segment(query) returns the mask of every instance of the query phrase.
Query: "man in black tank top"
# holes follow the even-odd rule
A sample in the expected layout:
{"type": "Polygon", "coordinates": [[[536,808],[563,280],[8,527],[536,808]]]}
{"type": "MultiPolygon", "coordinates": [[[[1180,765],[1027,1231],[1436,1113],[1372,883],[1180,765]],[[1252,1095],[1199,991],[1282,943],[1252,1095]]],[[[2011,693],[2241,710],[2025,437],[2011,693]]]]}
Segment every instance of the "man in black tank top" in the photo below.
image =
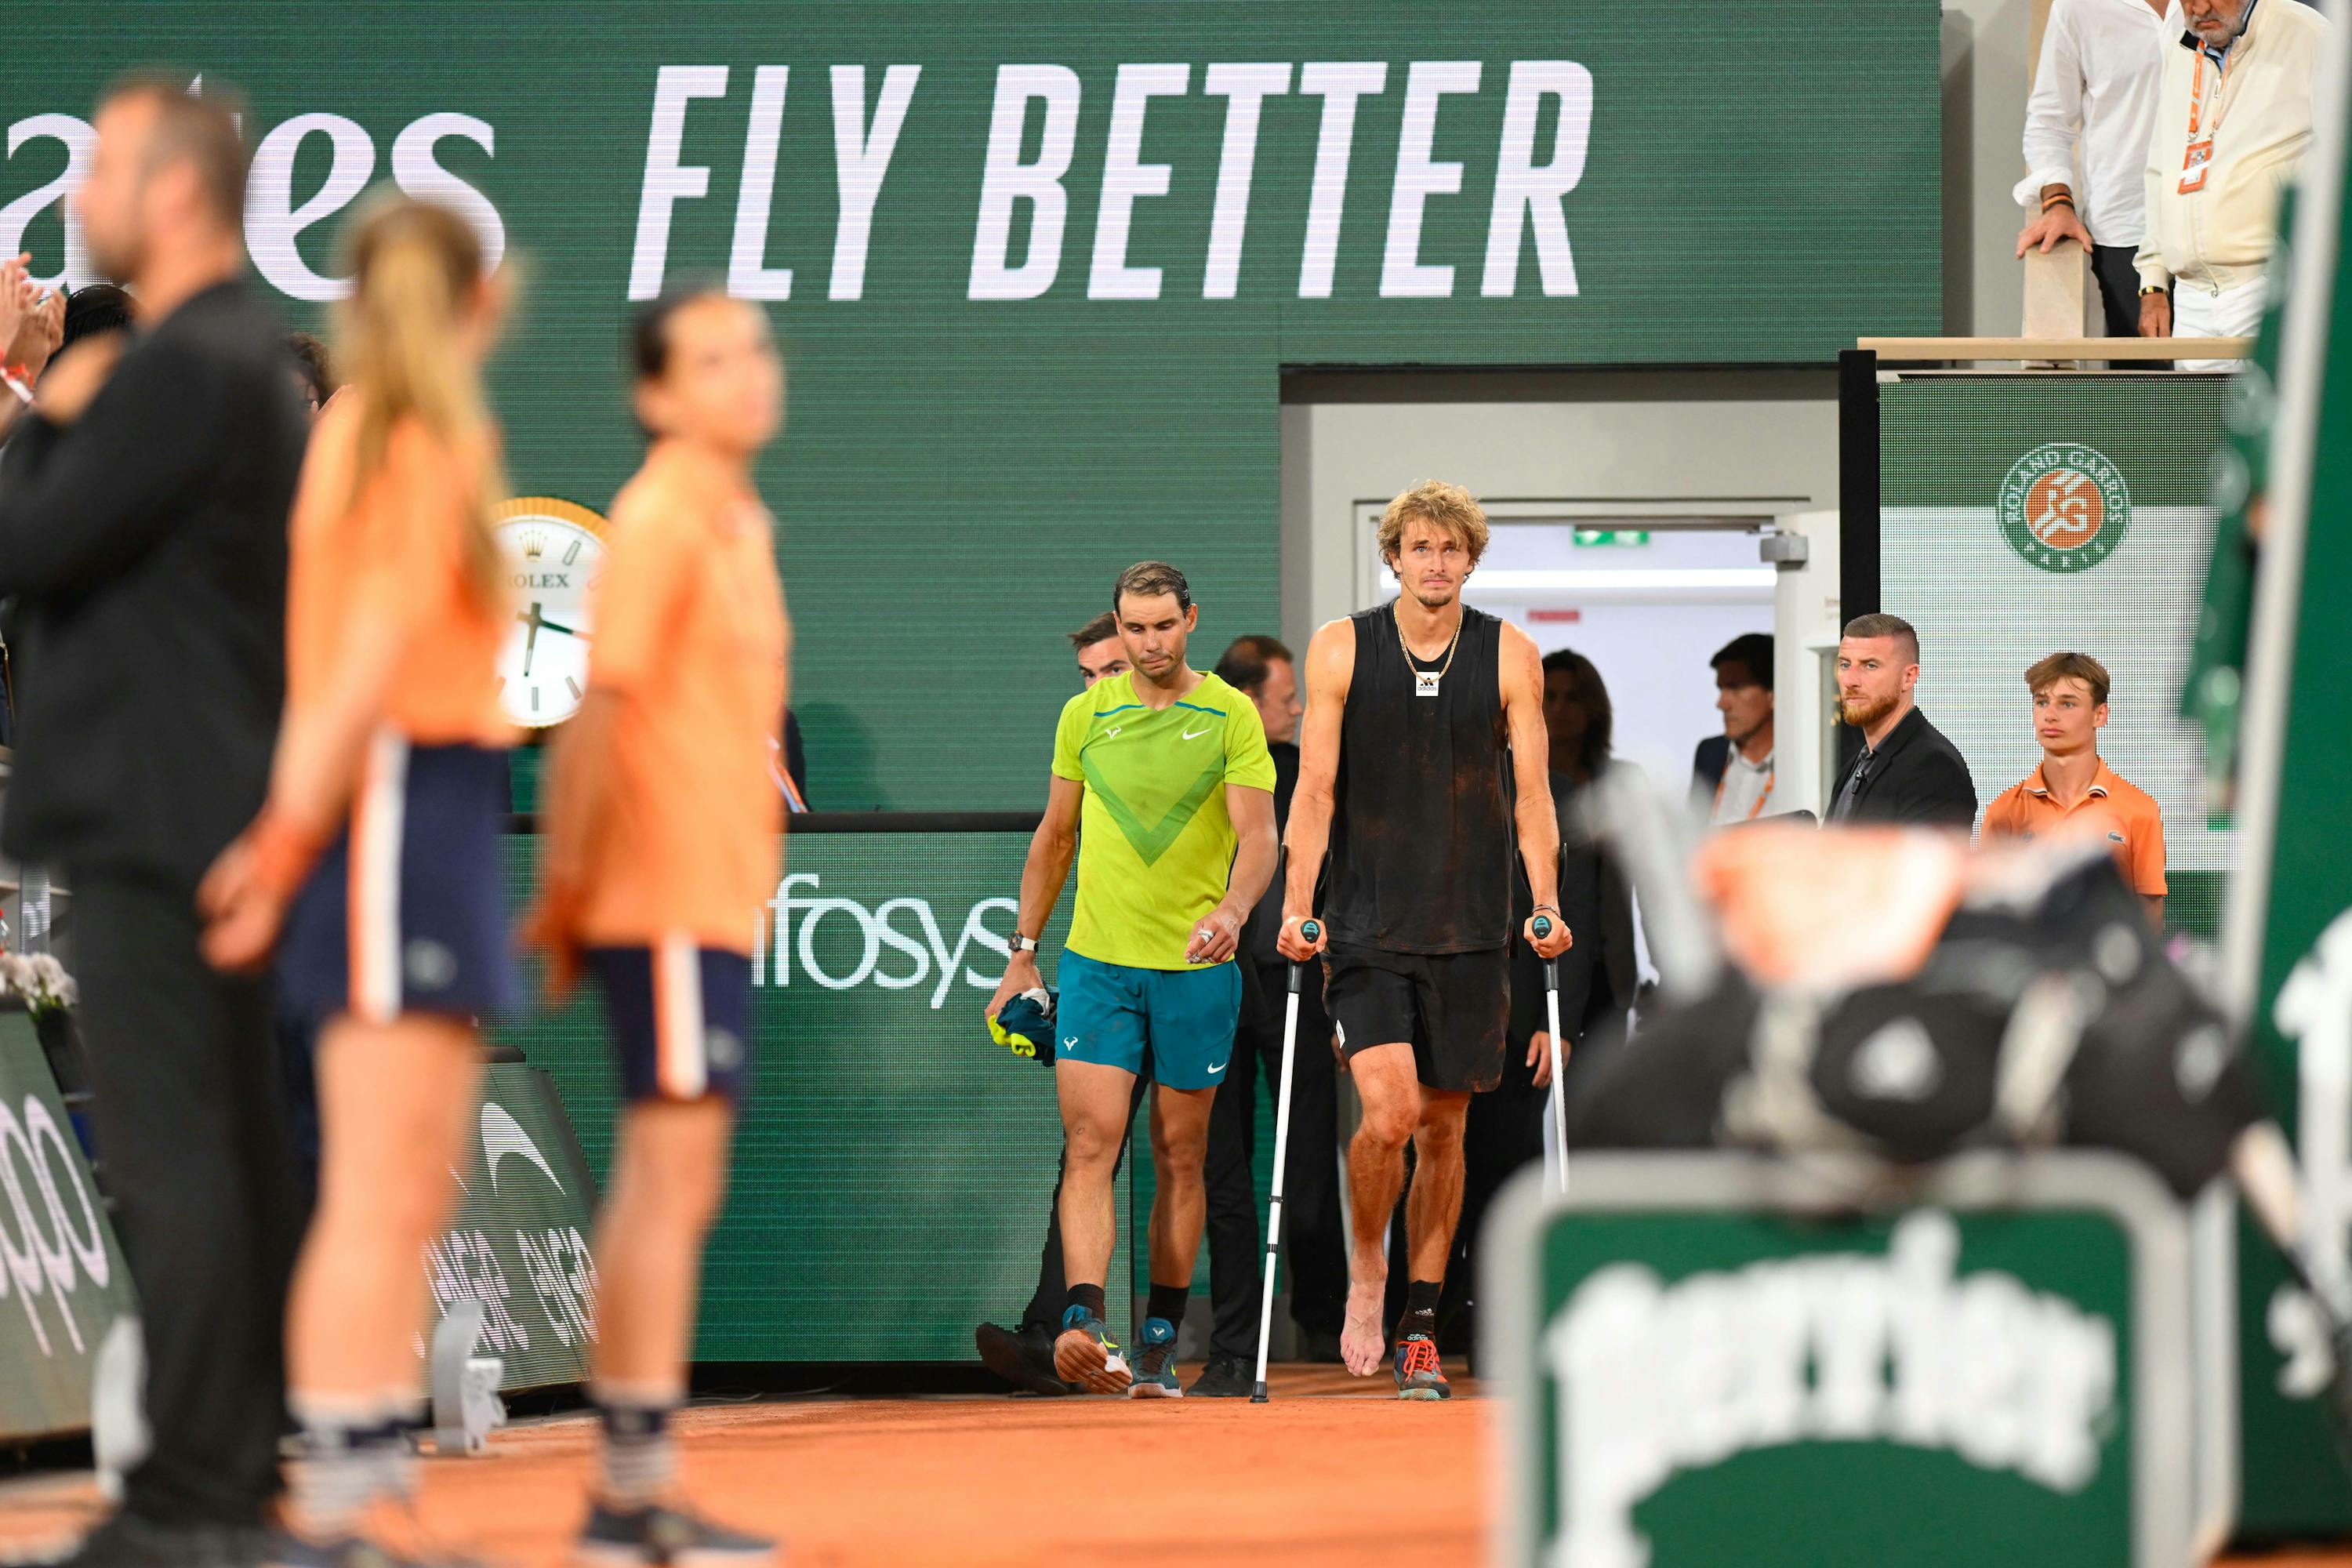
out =
{"type": "Polygon", "coordinates": [[[1389,1351],[1381,1319],[1387,1272],[1381,1244],[1403,1180],[1403,1146],[1414,1143],[1417,1170],[1408,1215],[1409,1291],[1393,1366],[1401,1398],[1439,1399],[1449,1392],[1436,1355],[1434,1316],[1462,1196],[1464,1125],[1470,1097],[1500,1082],[1508,1016],[1514,840],[1548,936],[1537,942],[1532,915],[1522,934],[1547,959],[1569,948],[1571,936],[1557,908],[1558,826],[1549,793],[1539,653],[1524,632],[1461,603],[1461,590],[1489,537],[1482,509],[1459,487],[1431,481],[1396,497],[1382,518],[1378,544],[1402,589],[1394,604],[1322,626],[1309,645],[1300,772],[1288,826],[1282,952],[1295,963],[1325,954],[1328,1004],[1364,1110],[1349,1152],[1352,1244],[1342,1355],[1357,1376],[1371,1375],[1389,1351]],[[1318,913],[1318,881],[1328,847],[1330,861],[1316,942],[1305,941],[1301,923],[1318,913]]]}

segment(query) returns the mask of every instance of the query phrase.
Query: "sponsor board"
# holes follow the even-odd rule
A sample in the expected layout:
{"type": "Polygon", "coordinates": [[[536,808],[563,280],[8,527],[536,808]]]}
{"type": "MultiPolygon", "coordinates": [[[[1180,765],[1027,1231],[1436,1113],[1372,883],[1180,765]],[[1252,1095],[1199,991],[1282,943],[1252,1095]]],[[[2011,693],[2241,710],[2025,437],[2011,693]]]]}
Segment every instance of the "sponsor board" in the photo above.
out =
{"type": "Polygon", "coordinates": [[[116,1319],[132,1310],[131,1280],[90,1170],[79,1146],[28,1015],[12,1008],[0,1012],[0,1436],[26,1437],[82,1428],[89,1424],[92,1373],[97,1355],[116,1319]]]}
{"type": "Polygon", "coordinates": [[[1857,1218],[1852,1188],[1745,1155],[1626,1154],[1578,1157],[1564,1198],[1530,1172],[1508,1194],[1483,1245],[1482,1355],[1499,1367],[1507,1399],[1507,1493],[1495,1561],[1522,1568],[1623,1568],[1735,1562],[1755,1566],[1877,1561],[1947,1563],[2168,1564],[2185,1561],[2196,1510],[2212,1506],[2191,1478],[2187,1225],[2151,1177],[2118,1157],[2072,1154],[2026,1163],[1976,1156],[1942,1168],[1905,1211],[1857,1218]]]}
{"type": "MultiPolygon", "coordinates": [[[[756,956],[748,1031],[749,1088],[739,1110],[730,1190],[708,1252],[697,1357],[749,1362],[971,1361],[974,1322],[1015,1319],[1034,1290],[1062,1140],[1052,1073],[992,1042],[982,1015],[1002,972],[1028,837],[1026,832],[812,832],[789,837],[787,867],[747,941],[756,956]],[[891,1301],[888,1312],[843,1310],[843,1302],[891,1301]]],[[[593,1169],[604,1169],[620,1101],[601,999],[590,986],[562,1008],[492,1020],[491,1032],[554,1076],[593,1169]]],[[[1131,1161],[1117,1178],[1121,1224],[1110,1279],[1131,1273],[1131,1161]]],[[[509,837],[508,882],[513,899],[527,897],[539,841],[509,837]]],[[[1044,936],[1043,973],[1054,984],[1071,902],[1066,894],[1044,936]]]]}
{"type": "Polygon", "coordinates": [[[508,1390],[585,1381],[596,1332],[596,1271],[590,1247],[596,1193],[552,1079],[538,1068],[496,1062],[485,1068],[482,1099],[469,1125],[467,1169],[449,1173],[460,1190],[457,1214],[448,1227],[425,1248],[422,1264],[430,1296],[430,1321],[415,1341],[420,1359],[438,1320],[461,1300],[479,1301],[485,1317],[477,1352],[502,1358],[501,1387],[508,1390]]]}
{"type": "MultiPolygon", "coordinates": [[[[1182,563],[1203,611],[1202,642],[1280,627],[1280,398],[1286,367],[1827,363],[1860,332],[1933,332],[1940,293],[1938,21],[1932,7],[1848,6],[1825,28],[1817,0],[1766,0],[1727,28],[1718,0],[1653,0],[1635,26],[1598,0],[1439,8],[1391,0],[1234,6],[1057,0],[986,11],[938,0],[747,10],[641,0],[578,0],[559,14],[523,0],[297,7],[245,0],[173,7],[165,36],[136,0],[14,0],[0,174],[0,255],[29,250],[37,275],[85,282],[93,269],[65,199],[89,167],[92,104],[109,79],[159,55],[244,89],[257,153],[245,226],[256,279],[300,328],[317,330],[345,285],[338,241],[368,189],[387,185],[452,204],[497,251],[528,262],[523,306],[489,371],[512,485],[603,510],[643,450],[619,377],[632,302],[679,279],[709,276],[771,311],[792,371],[789,433],[760,462],[795,626],[794,696],[817,810],[1034,810],[1071,660],[1058,632],[1094,615],[1118,570],[1150,556],[1182,563]],[[945,658],[936,628],[969,626],[977,603],[1007,632],[945,658]],[[1759,71],[1752,37],[1803,36],[1807,47],[1759,71]],[[1754,258],[1798,254],[1807,265],[1759,270],[1754,258]]],[[[540,695],[513,683],[523,720],[557,710],[561,671],[540,695]]]]}

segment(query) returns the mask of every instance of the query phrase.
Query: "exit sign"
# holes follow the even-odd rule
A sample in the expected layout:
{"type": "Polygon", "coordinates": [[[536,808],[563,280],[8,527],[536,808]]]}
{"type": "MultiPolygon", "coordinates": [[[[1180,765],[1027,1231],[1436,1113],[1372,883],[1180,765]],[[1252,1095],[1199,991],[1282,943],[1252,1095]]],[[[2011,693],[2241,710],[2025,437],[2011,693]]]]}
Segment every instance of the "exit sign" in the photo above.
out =
{"type": "Polygon", "coordinates": [[[1601,529],[1578,529],[1573,531],[1573,544],[1578,547],[1644,546],[1650,542],[1651,536],[1648,531],[1601,529]]]}

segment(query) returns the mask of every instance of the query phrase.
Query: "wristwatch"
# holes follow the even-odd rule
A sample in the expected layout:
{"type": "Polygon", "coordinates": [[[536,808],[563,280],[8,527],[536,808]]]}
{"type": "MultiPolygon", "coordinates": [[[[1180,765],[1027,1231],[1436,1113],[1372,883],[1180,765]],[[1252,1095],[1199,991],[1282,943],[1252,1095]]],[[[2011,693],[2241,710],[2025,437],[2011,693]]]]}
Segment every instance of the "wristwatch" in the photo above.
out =
{"type": "Polygon", "coordinates": [[[1009,953],[1034,952],[1039,951],[1039,944],[1035,939],[1016,932],[1009,941],[1009,953]]]}

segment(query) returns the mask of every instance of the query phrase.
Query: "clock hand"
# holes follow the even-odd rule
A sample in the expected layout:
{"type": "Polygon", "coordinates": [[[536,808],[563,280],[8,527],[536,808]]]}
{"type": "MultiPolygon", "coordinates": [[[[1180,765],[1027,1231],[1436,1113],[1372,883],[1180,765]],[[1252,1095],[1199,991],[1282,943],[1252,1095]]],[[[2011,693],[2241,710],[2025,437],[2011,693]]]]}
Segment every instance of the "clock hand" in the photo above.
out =
{"type": "Polygon", "coordinates": [[[541,626],[551,632],[561,633],[584,640],[588,639],[589,634],[543,618],[540,622],[541,626]]]}
{"type": "Polygon", "coordinates": [[[528,626],[525,653],[521,671],[523,678],[529,678],[538,632],[543,624],[541,614],[541,605],[534,601],[527,614],[519,612],[515,618],[528,626]]]}

